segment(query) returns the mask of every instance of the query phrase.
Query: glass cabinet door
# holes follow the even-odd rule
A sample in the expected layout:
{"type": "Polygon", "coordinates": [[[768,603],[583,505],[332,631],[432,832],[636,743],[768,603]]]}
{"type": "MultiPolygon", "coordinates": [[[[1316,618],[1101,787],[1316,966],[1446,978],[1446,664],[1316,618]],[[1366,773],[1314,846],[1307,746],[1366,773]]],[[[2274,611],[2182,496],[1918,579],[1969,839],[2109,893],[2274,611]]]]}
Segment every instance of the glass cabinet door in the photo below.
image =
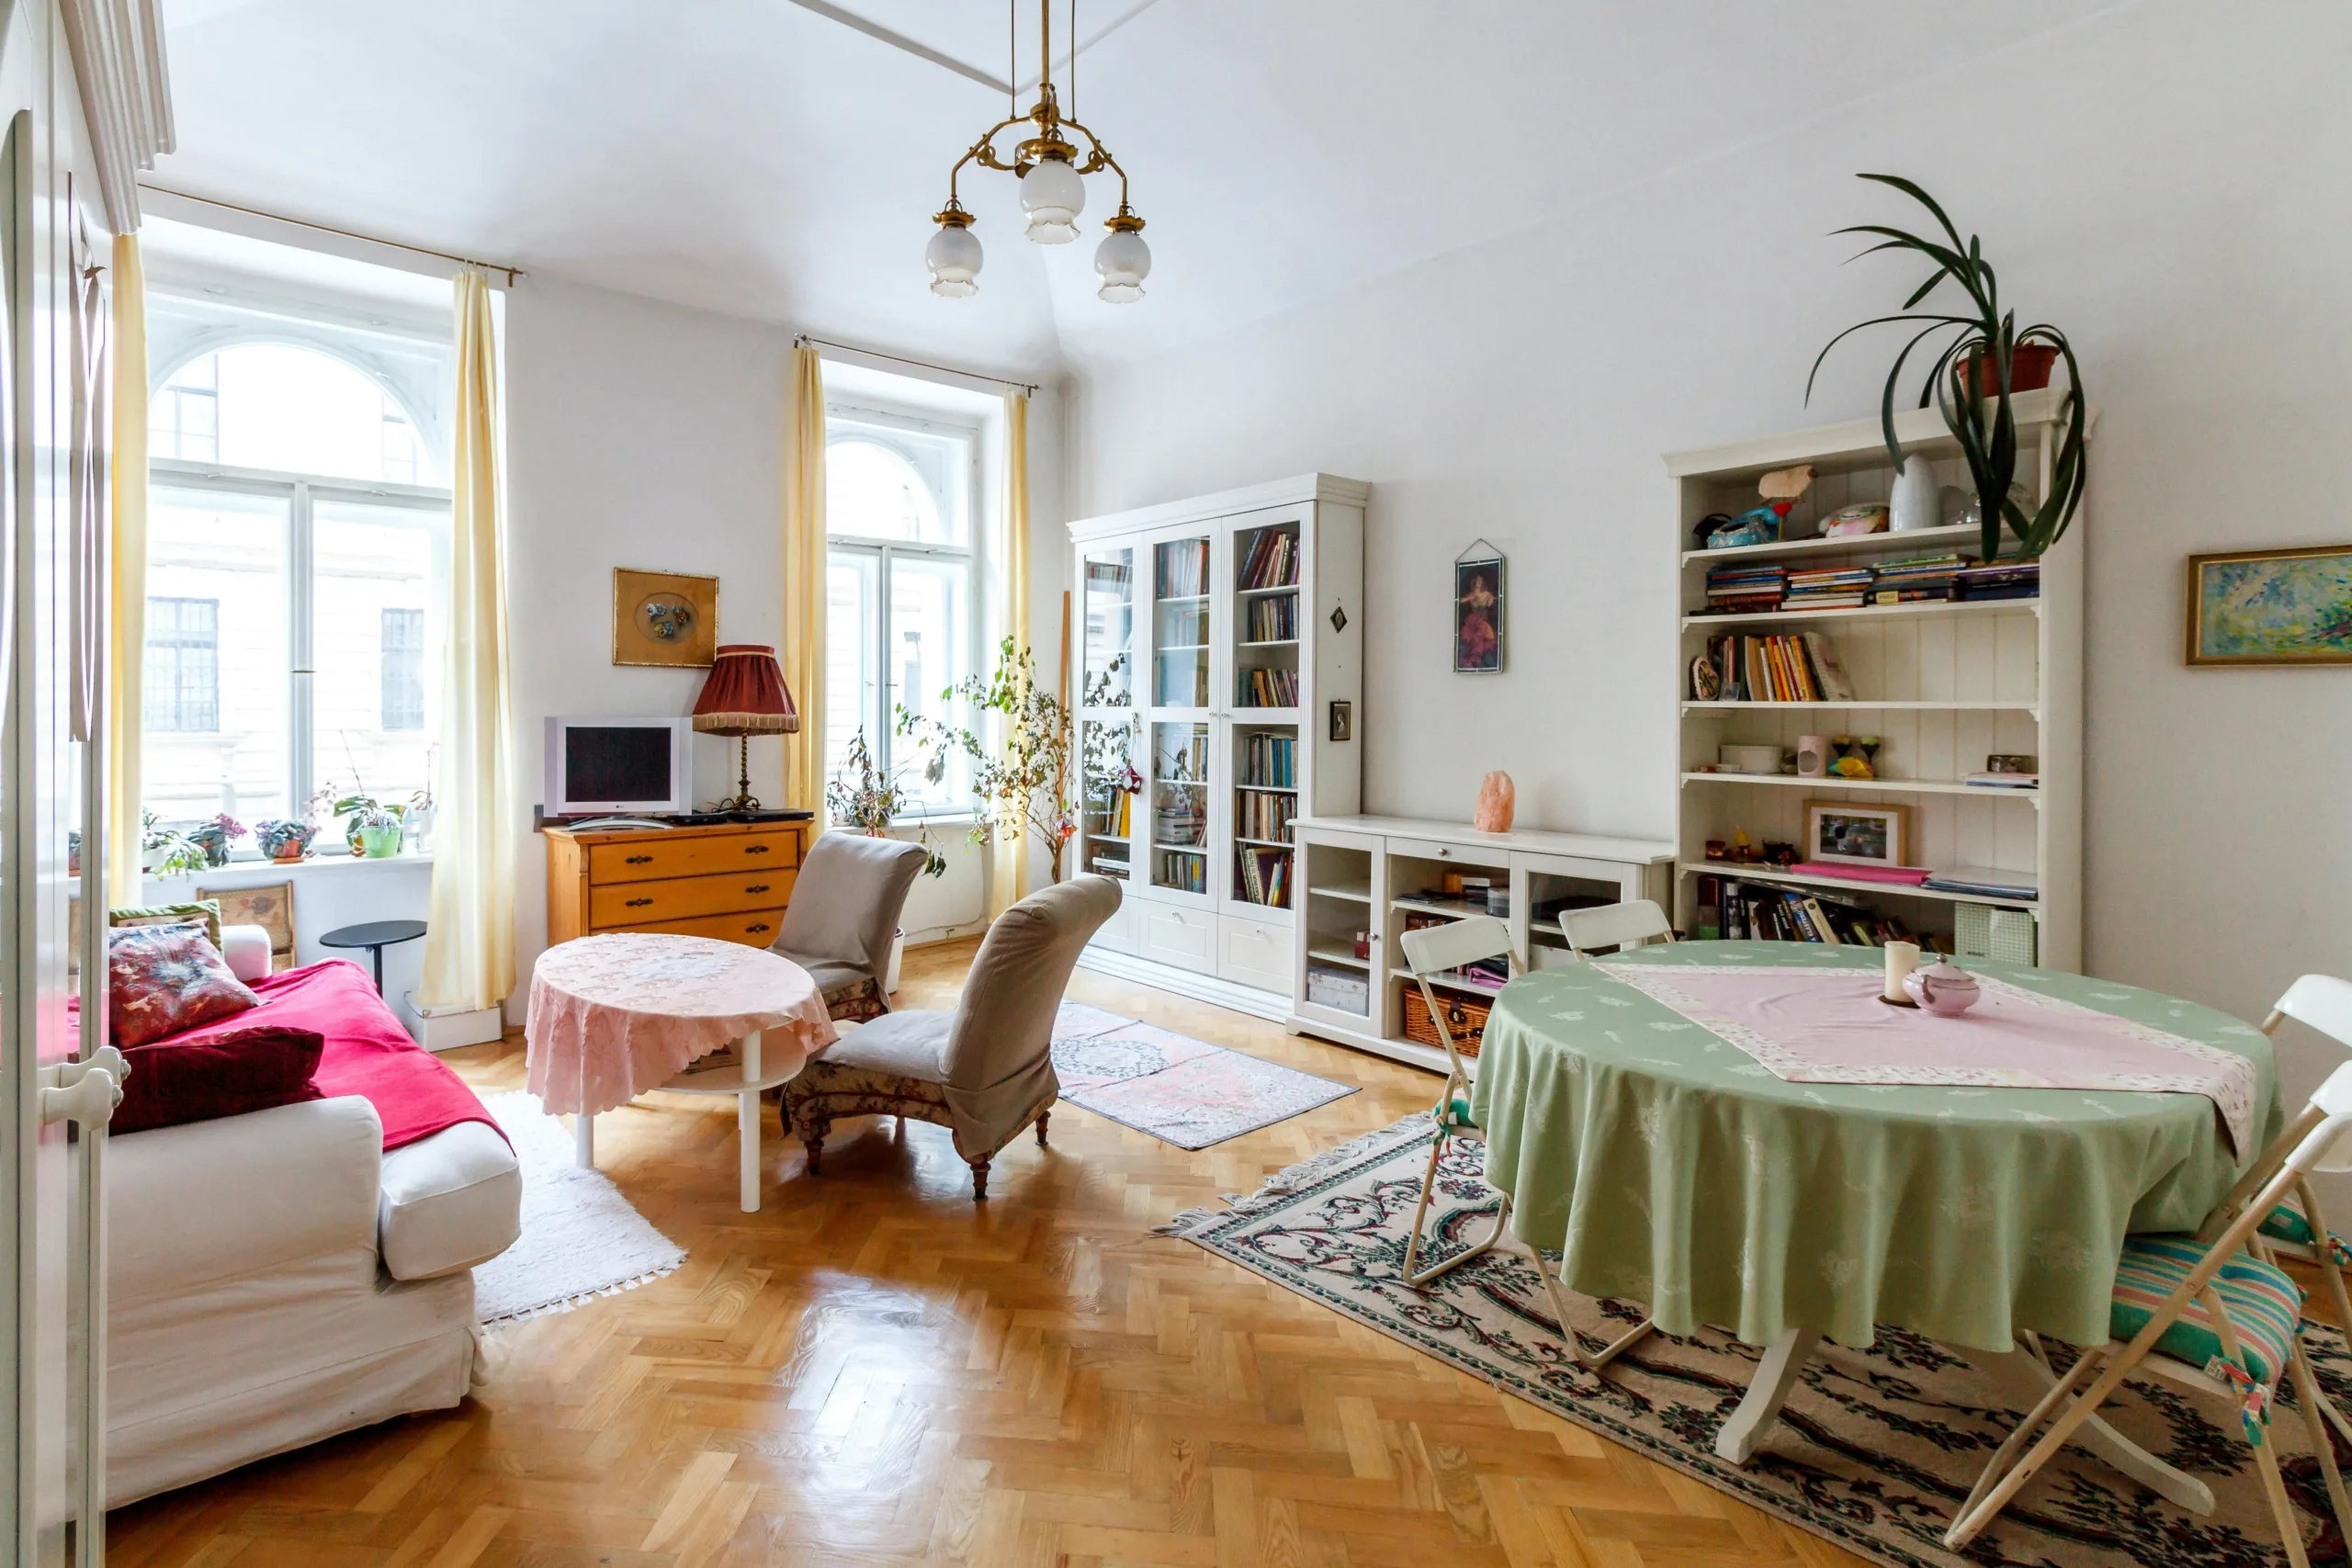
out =
{"type": "Polygon", "coordinates": [[[1151,702],[1154,706],[1205,710],[1209,707],[1212,634],[1210,587],[1211,538],[1205,534],[1157,543],[1153,547],[1154,575],[1153,663],[1151,702]]]}
{"type": "Polygon", "coordinates": [[[1135,635],[1134,547],[1120,547],[1088,552],[1082,558],[1082,680],[1080,701],[1083,707],[1127,707],[1133,705],[1135,635]]]}
{"type": "Polygon", "coordinates": [[[1144,784],[1133,756],[1136,728],[1130,717],[1112,722],[1090,716],[1080,721],[1080,763],[1083,788],[1080,810],[1081,858],[1077,870],[1125,881],[1130,879],[1136,803],[1144,784]]]}
{"type": "Polygon", "coordinates": [[[1150,856],[1152,886],[1175,891],[1204,896],[1209,894],[1208,876],[1210,789],[1210,728],[1206,721],[1155,722],[1151,727],[1151,769],[1150,856]]]}

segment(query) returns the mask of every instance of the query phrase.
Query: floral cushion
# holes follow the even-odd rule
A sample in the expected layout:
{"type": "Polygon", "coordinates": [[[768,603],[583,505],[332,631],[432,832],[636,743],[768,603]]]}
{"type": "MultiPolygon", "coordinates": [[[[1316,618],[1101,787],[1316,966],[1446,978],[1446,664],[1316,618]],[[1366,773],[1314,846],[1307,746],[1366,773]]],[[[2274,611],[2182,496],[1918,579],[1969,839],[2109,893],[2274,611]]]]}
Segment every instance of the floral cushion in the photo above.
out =
{"type": "Polygon", "coordinates": [[[222,947],[220,904],[217,899],[208,898],[162,906],[115,908],[108,910],[108,924],[113,927],[175,924],[199,922],[216,949],[222,947]]]}
{"type": "Polygon", "coordinates": [[[823,987],[822,993],[831,1021],[862,1022],[883,1016],[890,1010],[878,982],[870,976],[859,976],[838,984],[823,987]]]}
{"type": "MultiPolygon", "coordinates": [[[[2301,1314],[2302,1292],[2284,1271],[2243,1254],[2225,1262],[2212,1282],[2240,1349],[2235,1362],[2225,1357],[2211,1313],[2202,1299],[2192,1299],[2155,1343],[2154,1351],[2232,1382],[2245,1397],[2248,1438],[2259,1443],[2259,1426],[2274,1388],[2288,1365],[2301,1314]]],[[[2196,1269],[2211,1248],[2187,1236],[2136,1235],[2127,1237],[2118,1269],[2110,1312],[2110,1333],[2117,1340],[2129,1341],[2146,1326],[2163,1303],[2196,1269]]]]}
{"type": "Polygon", "coordinates": [[[260,998],[235,977],[200,924],[190,923],[169,925],[138,925],[111,929],[108,933],[109,1024],[112,1042],[122,1049],[145,1044],[254,1007],[260,998]]]}

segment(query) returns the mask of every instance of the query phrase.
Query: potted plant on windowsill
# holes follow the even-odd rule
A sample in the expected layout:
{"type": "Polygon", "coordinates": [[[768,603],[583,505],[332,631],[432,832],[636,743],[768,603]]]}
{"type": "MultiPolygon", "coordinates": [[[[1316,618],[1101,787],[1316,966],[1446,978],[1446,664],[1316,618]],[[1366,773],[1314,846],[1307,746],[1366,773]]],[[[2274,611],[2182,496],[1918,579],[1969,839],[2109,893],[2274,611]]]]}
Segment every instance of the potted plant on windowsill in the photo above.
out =
{"type": "MultiPolygon", "coordinates": [[[[843,769],[827,784],[827,805],[834,824],[853,826],[869,837],[885,837],[908,802],[897,777],[880,767],[873,758],[861,726],[846,748],[843,769]]],[[[897,992],[906,934],[901,927],[895,931],[883,985],[886,994],[897,992]]],[[[925,852],[924,876],[940,876],[946,870],[946,860],[932,846],[926,822],[920,827],[919,840],[925,852]]]]}
{"type": "Polygon", "coordinates": [[[370,795],[361,793],[339,798],[333,806],[334,816],[346,820],[347,842],[355,858],[392,858],[401,852],[404,832],[401,807],[384,805],[370,795]]]}
{"type": "Polygon", "coordinates": [[[271,819],[258,822],[254,829],[255,841],[273,863],[284,864],[299,863],[308,858],[310,845],[318,829],[315,826],[306,821],[271,819]]]}
{"type": "Polygon", "coordinates": [[[202,850],[205,866],[212,868],[225,867],[229,863],[231,845],[247,834],[247,829],[225,812],[187,832],[186,837],[202,850]]]}

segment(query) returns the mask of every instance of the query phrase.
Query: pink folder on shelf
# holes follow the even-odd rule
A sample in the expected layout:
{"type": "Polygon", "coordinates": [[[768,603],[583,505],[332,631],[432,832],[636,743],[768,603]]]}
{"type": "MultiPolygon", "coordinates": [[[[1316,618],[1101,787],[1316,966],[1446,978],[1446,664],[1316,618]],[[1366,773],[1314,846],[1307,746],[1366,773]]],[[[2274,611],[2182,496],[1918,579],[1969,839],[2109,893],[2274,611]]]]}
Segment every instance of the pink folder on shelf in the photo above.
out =
{"type": "Polygon", "coordinates": [[[1926,881],[1933,874],[1927,868],[1815,862],[1801,862],[1786,868],[1791,874],[1857,881],[1917,886],[1926,881]]]}

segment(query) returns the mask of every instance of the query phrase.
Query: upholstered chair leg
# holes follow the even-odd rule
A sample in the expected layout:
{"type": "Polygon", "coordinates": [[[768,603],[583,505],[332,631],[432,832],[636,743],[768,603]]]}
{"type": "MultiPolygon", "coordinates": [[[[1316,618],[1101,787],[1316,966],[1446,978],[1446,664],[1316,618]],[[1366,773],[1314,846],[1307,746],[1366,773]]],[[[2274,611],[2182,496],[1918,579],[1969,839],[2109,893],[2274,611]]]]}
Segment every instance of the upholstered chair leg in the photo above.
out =
{"type": "Polygon", "coordinates": [[[822,1146],[830,1130],[830,1121],[820,1121],[809,1123],[802,1135],[807,1153],[807,1171],[812,1178],[820,1174],[822,1146]]]}
{"type": "Polygon", "coordinates": [[[1035,1124],[1036,1142],[1040,1147],[1047,1146],[1047,1125],[1050,1112],[1041,1112],[1035,1124]]]}
{"type": "Polygon", "coordinates": [[[990,1159],[984,1156],[970,1161],[973,1187],[973,1197],[975,1201],[985,1201],[988,1195],[987,1189],[990,1159]]]}

